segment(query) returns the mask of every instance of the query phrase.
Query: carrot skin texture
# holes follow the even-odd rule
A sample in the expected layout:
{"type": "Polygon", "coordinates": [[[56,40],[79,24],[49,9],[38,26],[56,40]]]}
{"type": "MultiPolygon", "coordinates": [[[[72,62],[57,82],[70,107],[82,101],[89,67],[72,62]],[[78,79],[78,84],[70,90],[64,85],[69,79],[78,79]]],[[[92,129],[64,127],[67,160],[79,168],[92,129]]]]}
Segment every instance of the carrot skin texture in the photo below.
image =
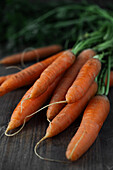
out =
{"type": "Polygon", "coordinates": [[[32,65],[25,69],[19,72],[14,74],[4,81],[0,87],[0,96],[2,96],[7,93],[20,87],[32,84],[40,75],[44,69],[50,65],[54,60],[60,56],[63,52],[59,52],[59,53],[42,61],[32,65]]]}
{"type": "Polygon", "coordinates": [[[11,77],[11,76],[15,74],[16,73],[4,76],[0,76],[0,85],[6,80],[11,77]]]}
{"type": "MultiPolygon", "coordinates": [[[[110,74],[110,84],[109,84],[111,88],[113,85],[113,71],[111,71],[110,74]]],[[[106,76],[105,86],[107,83],[107,78],[106,76]]]]}
{"type": "Polygon", "coordinates": [[[58,134],[64,130],[81,114],[89,100],[96,94],[98,87],[97,88],[97,84],[98,83],[94,82],[89,89],[85,95],[78,101],[72,104],[67,104],[60,112],[52,121],[47,129],[46,133],[48,137],[50,137],[54,136],[58,134]]]}
{"type": "Polygon", "coordinates": [[[113,85],[113,71],[111,71],[110,74],[110,87],[112,87],[113,85]]]}
{"type": "Polygon", "coordinates": [[[101,68],[101,63],[98,59],[94,58],[89,59],[85,64],[84,64],[72,85],[69,89],[66,95],[66,99],[67,103],[71,103],[75,102],[81,98],[86,93],[88,89],[91,85],[94,80],[98,74],[101,68]]]}
{"type": "MultiPolygon", "coordinates": [[[[9,123],[7,129],[8,131],[20,126],[21,125],[25,122],[24,121],[25,117],[31,114],[40,108],[48,99],[51,95],[53,91],[56,87],[58,83],[62,76],[59,76],[51,85],[45,93],[44,93],[40,96],[36,98],[30,99],[24,101],[22,107],[22,114],[21,111],[21,101],[25,99],[30,97],[30,92],[31,94],[32,87],[28,90],[22,98],[20,102],[19,102],[12,115],[9,123]]],[[[28,121],[31,117],[26,120],[28,121]]]]}
{"type": "MultiPolygon", "coordinates": [[[[72,84],[76,77],[80,69],[85,63],[88,59],[92,58],[96,53],[91,49],[87,49],[83,51],[82,51],[76,59],[75,63],[67,70],[62,79],[59,83],[57,87],[54,92],[52,97],[50,103],[55,103],[53,102],[61,101],[65,100],[65,96],[67,92],[67,91],[72,84]]],[[[59,112],[65,105],[66,104],[59,104],[55,105],[52,105],[48,107],[47,114],[47,118],[50,120],[52,120],[59,112]]]]}
{"type": "MultiPolygon", "coordinates": [[[[68,72],[70,72],[68,69],[67,71],[64,75],[63,78],[59,83],[59,84],[54,93],[55,95],[59,92],[60,94],[61,88],[62,86],[65,81],[67,82],[66,84],[66,86],[68,82],[67,81],[66,81],[68,77],[67,78],[68,72]],[[58,87],[59,90],[57,90],[58,87]]],[[[16,73],[4,76],[0,76],[0,85],[6,80],[11,77],[11,76],[15,74],[16,73]]],[[[110,87],[112,87],[113,85],[113,71],[111,71],[110,74],[110,87]]],[[[57,101],[64,100],[64,97],[60,98],[60,95],[58,98],[56,95],[56,100],[55,98],[52,102],[52,99],[50,103],[57,101]]],[[[60,111],[62,108],[63,107],[61,103],[61,106],[59,103],[58,105],[59,109],[57,112],[58,114],[58,111],[60,111]]],[[[71,68],[70,68],[71,70],[73,66],[74,67],[75,64],[73,64],[71,68]]],[[[79,60],[76,60],[76,64],[77,62],[79,60]]],[[[92,54],[93,56],[93,52],[92,50],[92,54]]],[[[107,79],[106,77],[106,81],[107,83],[107,79]]],[[[85,49],[84,51],[86,51],[85,49]]],[[[91,55],[90,57],[92,57],[91,55]]],[[[52,119],[51,117],[50,119],[52,119]]],[[[82,60],[83,62],[83,59],[82,60]]],[[[48,117],[49,119],[49,116],[48,117]]]]}
{"type": "Polygon", "coordinates": [[[31,94],[30,98],[31,97],[35,97],[39,96],[46,91],[49,86],[58,76],[66,71],[74,62],[76,57],[75,56],[70,50],[65,51],[61,56],[60,56],[50,65],[43,71],[39,79],[34,83],[33,88],[31,94]]]}
{"type": "Polygon", "coordinates": [[[16,54],[9,56],[6,57],[1,60],[0,61],[1,64],[10,65],[17,64],[21,62],[22,58],[23,57],[24,57],[23,60],[24,62],[29,61],[35,60],[38,59],[44,58],[50,55],[54,55],[53,54],[58,52],[63,48],[59,45],[52,45],[50,46],[38,48],[34,50],[23,53],[16,54]]]}
{"type": "Polygon", "coordinates": [[[109,112],[110,108],[110,104],[108,98],[105,96],[98,96],[100,95],[93,97],[86,108],[84,112],[82,120],[80,126],[75,135],[70,142],[67,148],[66,155],[67,159],[72,160],[70,161],[74,161],[76,160],[85,153],[94,142],[95,141],[102,126],[109,112]]]}
{"type": "MultiPolygon", "coordinates": [[[[13,74],[10,75],[6,75],[6,76],[0,76],[0,86],[4,81],[11,77],[13,74]]],[[[113,86],[113,71],[110,72],[110,87],[112,87],[113,86]]],[[[61,104],[62,105],[58,104],[58,106],[59,108],[58,108],[58,111],[56,111],[56,115],[58,113],[58,111],[60,111],[63,108],[64,104],[61,104]]],[[[61,98],[59,97],[57,99],[53,100],[54,103],[56,101],[64,100],[64,97],[61,98]]],[[[58,86],[60,88],[60,85],[63,79],[65,78],[65,76],[67,77],[66,75],[69,70],[68,69],[62,80],[60,81],[58,86]]],[[[51,118],[51,114],[49,118],[49,112],[47,117],[48,117],[48,119],[53,119],[51,118]]],[[[92,51],[92,55],[93,55],[93,51],[92,51]]],[[[57,94],[57,90],[55,90],[57,94]]],[[[107,81],[107,78],[106,78],[106,81],[107,81]]],[[[84,50],[85,52],[86,50],[84,50]]],[[[76,62],[78,61],[76,60],[76,62]]],[[[50,103],[52,103],[52,101],[50,103]]],[[[92,56],[89,56],[92,57],[92,56]]],[[[74,65],[72,67],[73,67],[74,65]]],[[[105,84],[107,84],[105,83],[105,84]]],[[[83,59],[82,60],[83,60],[83,59]]],[[[71,69],[71,68],[70,69],[71,69]]],[[[15,73],[14,74],[15,74],[15,73]]],[[[61,91],[61,90],[60,90],[61,91]]],[[[55,93],[55,92],[54,93],[55,93]]],[[[54,109],[53,109],[54,110],[54,109]]]]}

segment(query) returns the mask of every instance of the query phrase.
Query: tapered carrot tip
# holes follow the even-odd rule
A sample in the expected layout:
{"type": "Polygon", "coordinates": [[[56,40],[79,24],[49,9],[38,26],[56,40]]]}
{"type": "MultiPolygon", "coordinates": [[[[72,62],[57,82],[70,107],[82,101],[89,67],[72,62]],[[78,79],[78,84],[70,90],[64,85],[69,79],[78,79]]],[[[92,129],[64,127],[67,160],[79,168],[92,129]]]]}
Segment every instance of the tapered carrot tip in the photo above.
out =
{"type": "Polygon", "coordinates": [[[0,64],[4,64],[4,62],[2,58],[0,61],[0,64]]]}
{"type": "Polygon", "coordinates": [[[39,140],[41,141],[37,142],[37,144],[35,146],[34,151],[36,155],[40,158],[43,158],[40,156],[39,155],[37,152],[37,148],[40,143],[46,139],[50,137],[49,136],[47,132],[44,137],[39,140]]]}
{"type": "Polygon", "coordinates": [[[7,93],[4,88],[0,87],[0,96],[2,96],[6,93],[7,93]]]}
{"type": "Polygon", "coordinates": [[[5,132],[6,137],[7,135],[7,133],[11,130],[15,128],[15,127],[10,121],[8,125],[8,126],[5,132]]]}
{"type": "Polygon", "coordinates": [[[108,99],[106,96],[102,95],[97,95],[92,98],[88,104],[83,114],[83,117],[80,126],[77,131],[75,135],[74,135],[67,148],[66,152],[66,156],[68,160],[74,161],[78,159],[89,149],[96,139],[103,124],[107,117],[109,113],[110,108],[110,104],[108,99]]]}
{"type": "Polygon", "coordinates": [[[5,135],[9,137],[14,136],[20,132],[23,128],[25,124],[23,124],[23,125],[20,129],[13,133],[8,133],[9,131],[15,128],[17,128],[10,122],[5,132],[5,135]]]}
{"type": "Polygon", "coordinates": [[[0,59],[0,64],[3,64],[3,60],[5,58],[0,59]]]}
{"type": "Polygon", "coordinates": [[[7,126],[7,129],[5,131],[5,135],[8,136],[8,131],[10,130],[7,126]]]}
{"type": "Polygon", "coordinates": [[[7,133],[8,132],[12,129],[10,127],[9,124],[5,132],[7,133]]]}

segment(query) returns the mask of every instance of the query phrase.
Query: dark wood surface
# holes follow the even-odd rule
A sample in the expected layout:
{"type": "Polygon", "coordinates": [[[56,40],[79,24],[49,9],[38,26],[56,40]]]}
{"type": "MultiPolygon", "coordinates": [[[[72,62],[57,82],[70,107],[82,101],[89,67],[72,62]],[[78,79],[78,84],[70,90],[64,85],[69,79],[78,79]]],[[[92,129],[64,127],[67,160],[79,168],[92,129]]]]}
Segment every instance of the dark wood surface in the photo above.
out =
{"type": "MultiPolygon", "coordinates": [[[[111,107],[109,115],[102,128],[96,140],[92,146],[78,161],[71,163],[63,164],[65,163],[58,163],[41,160],[35,155],[33,150],[36,143],[38,141],[44,136],[48,123],[46,120],[46,110],[43,111],[36,115],[28,122],[24,128],[20,133],[13,137],[6,137],[4,134],[5,129],[12,113],[17,104],[20,100],[23,95],[29,87],[25,87],[14,91],[9,93],[2,97],[0,97],[0,170],[39,170],[58,170],[56,169],[63,170],[75,170],[73,169],[80,170],[113,170],[113,98],[113,88],[110,89],[109,98],[111,103],[111,107]]],[[[37,150],[42,156],[61,160],[66,160],[65,155],[66,148],[69,142],[76,131],[79,125],[82,115],[66,130],[57,136],[47,140],[42,143],[37,150]]],[[[4,66],[0,66],[0,75],[4,75],[16,71],[15,69],[6,70],[4,66]]]]}

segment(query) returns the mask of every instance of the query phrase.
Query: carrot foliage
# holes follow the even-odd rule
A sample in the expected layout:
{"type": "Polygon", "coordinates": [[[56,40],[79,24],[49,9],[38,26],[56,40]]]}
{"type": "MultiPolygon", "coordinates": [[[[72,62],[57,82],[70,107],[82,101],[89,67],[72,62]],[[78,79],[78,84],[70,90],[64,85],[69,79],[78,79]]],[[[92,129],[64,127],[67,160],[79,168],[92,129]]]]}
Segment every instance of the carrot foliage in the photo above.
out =
{"type": "Polygon", "coordinates": [[[65,1],[67,2],[62,1],[56,2],[42,3],[38,1],[31,4],[31,2],[26,0],[22,1],[23,0],[11,1],[5,0],[0,6],[2,14],[0,32],[1,42],[8,42],[8,48],[10,49],[22,44],[30,45],[34,46],[44,46],[53,43],[57,43],[61,44],[65,46],[65,48],[71,47],[74,43],[84,38],[84,34],[85,36],[89,35],[89,32],[99,30],[100,27],[105,24],[103,21],[104,18],[111,22],[113,14],[112,9],[106,11],[98,6],[84,2],[80,3],[76,3],[72,1],[65,1]],[[21,24],[17,21],[21,20],[21,24]],[[12,8],[13,5],[13,10],[12,8]]]}
{"type": "Polygon", "coordinates": [[[76,2],[70,1],[63,2],[61,1],[57,2],[45,3],[38,2],[31,5],[27,3],[27,1],[22,2],[21,0],[16,1],[16,5],[14,1],[10,1],[7,0],[6,7],[3,2],[1,7],[4,8],[3,19],[2,17],[1,24],[3,25],[1,28],[8,28],[2,31],[2,29],[0,31],[1,38],[1,42],[5,40],[10,43],[9,49],[10,48],[22,43],[27,45],[32,42],[32,46],[41,46],[51,44],[51,42],[61,44],[67,49],[73,46],[72,51],[75,55],[79,54],[83,50],[87,48],[91,48],[96,51],[98,57],[101,61],[102,65],[102,69],[96,79],[99,85],[98,92],[100,94],[108,94],[109,90],[109,84],[110,70],[113,66],[113,61],[112,57],[113,51],[112,49],[113,45],[113,14],[112,5],[106,10],[94,4],[90,4],[86,2],[74,3],[76,2]],[[14,6],[13,10],[7,14],[7,12],[11,5],[14,6]],[[14,21],[16,17],[16,21],[18,15],[18,20],[21,19],[21,24],[14,21]],[[105,87],[105,79],[106,75],[108,77],[107,81],[107,85],[105,87]],[[28,17],[30,12],[30,14],[33,13],[33,17],[28,17]],[[21,9],[26,5],[25,11],[21,9]],[[30,11],[28,13],[27,9],[30,11]],[[3,33],[5,30],[5,34],[3,33]]]}
{"type": "Polygon", "coordinates": [[[112,63],[113,61],[112,57],[113,53],[113,48],[112,50],[113,44],[113,38],[112,40],[113,34],[113,19],[112,15],[107,12],[106,10],[102,9],[97,6],[93,6],[88,8],[89,12],[90,10],[90,15],[96,14],[94,15],[98,16],[98,21],[96,22],[100,22],[104,20],[104,23],[100,25],[99,25],[98,29],[95,30],[90,32],[86,32],[81,40],[80,39],[78,43],[77,41],[72,49],[72,52],[76,55],[81,51],[86,48],[91,48],[96,51],[97,55],[93,57],[95,58],[97,58],[101,61],[102,65],[102,68],[99,74],[96,78],[96,80],[98,83],[98,94],[103,94],[108,95],[109,91],[110,75],[110,71],[113,65],[112,63]],[[105,86],[105,82],[107,76],[107,83],[105,86]]]}

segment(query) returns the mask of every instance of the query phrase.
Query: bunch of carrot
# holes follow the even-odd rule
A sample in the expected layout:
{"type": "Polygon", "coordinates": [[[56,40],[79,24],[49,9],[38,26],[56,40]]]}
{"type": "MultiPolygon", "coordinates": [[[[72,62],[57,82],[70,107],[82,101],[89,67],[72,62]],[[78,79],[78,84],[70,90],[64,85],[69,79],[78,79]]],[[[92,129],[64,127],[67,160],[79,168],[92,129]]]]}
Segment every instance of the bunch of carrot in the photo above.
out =
{"type": "MultiPolygon", "coordinates": [[[[51,137],[61,132],[67,128],[82,112],[86,106],[88,102],[97,92],[98,86],[94,79],[95,79],[101,68],[101,64],[99,60],[93,57],[96,55],[94,51],[89,49],[83,51],[77,56],[77,59],[70,49],[59,53],[43,61],[43,62],[52,59],[52,63],[50,62],[48,67],[44,69],[40,75],[40,77],[34,84],[25,94],[15,109],[11,117],[9,124],[5,133],[6,135],[11,136],[15,134],[7,134],[7,132],[23,124],[25,120],[28,121],[32,115],[31,114],[35,112],[36,113],[39,108],[43,105],[52,93],[55,88],[52,98],[50,102],[51,104],[59,101],[59,105],[52,105],[48,107],[47,114],[47,119],[52,120],[48,128],[45,136],[43,139],[51,137]],[[22,108],[21,107],[21,103],[23,100],[22,108]],[[65,106],[64,105],[65,103],[69,103],[65,106]],[[65,102],[60,103],[61,100],[65,102]],[[66,101],[64,100],[66,95],[66,101]],[[21,114],[21,109],[23,110],[21,114]]],[[[2,83],[1,88],[2,91],[9,92],[7,89],[13,90],[10,88],[11,82],[8,86],[4,86],[13,80],[14,80],[15,74],[11,76],[2,83]]],[[[75,149],[72,154],[69,148],[66,153],[68,159],[74,160],[78,158],[81,154],[83,154],[86,150],[80,153],[80,155],[73,158],[73,154],[77,151],[75,149]]],[[[21,72],[25,72],[25,70],[30,68],[30,67],[23,70],[18,73],[16,73],[17,77],[21,72]]],[[[96,96],[95,99],[99,97],[103,100],[106,98],[103,96],[96,96]]],[[[108,110],[104,113],[108,115],[108,110]]],[[[79,142],[79,137],[75,142],[79,142]]],[[[93,139],[89,147],[93,143],[93,139]]],[[[101,114],[100,109],[98,112],[101,114]]],[[[78,135],[82,136],[82,133],[78,135]]],[[[71,143],[68,147],[70,148],[71,143]]],[[[4,92],[0,94],[5,94],[4,92]]],[[[89,127],[91,125],[88,123],[89,127]]],[[[22,85],[23,79],[21,83],[22,85]]],[[[92,119],[92,117],[89,118],[92,119]]],[[[86,122],[87,126],[87,120],[86,122]]],[[[84,137],[83,140],[84,142],[84,137]]]]}
{"type": "MultiPolygon", "coordinates": [[[[41,61],[15,74],[3,77],[0,77],[1,86],[0,87],[0,96],[1,96],[15,89],[29,84],[34,84],[25,94],[15,109],[12,115],[9,123],[5,133],[8,136],[12,136],[16,134],[8,134],[9,131],[14,129],[22,125],[22,127],[18,132],[22,129],[26,122],[35,114],[41,110],[41,108],[50,96],[51,96],[50,104],[44,107],[44,108],[48,106],[47,115],[47,119],[50,123],[45,135],[36,145],[34,149],[37,156],[39,156],[37,152],[37,147],[44,139],[52,137],[58,134],[64,130],[83,112],[83,115],[81,123],[75,135],[70,142],[67,148],[66,155],[67,159],[74,161],[78,159],[82,154],[84,154],[93,143],[97,137],[102,126],[108,114],[110,109],[110,105],[109,100],[107,96],[109,92],[109,87],[113,85],[113,73],[111,70],[113,60],[112,59],[113,50],[112,49],[113,40],[112,40],[110,31],[113,25],[113,20],[111,16],[107,13],[101,10],[96,12],[98,17],[103,15],[105,22],[103,26],[101,26],[99,30],[95,30],[89,33],[85,34],[83,39],[76,42],[72,49],[68,49],[60,52],[51,57],[41,61]]],[[[38,49],[37,51],[41,51],[40,57],[50,55],[57,52],[61,50],[61,46],[57,45],[55,46],[42,48],[41,50],[38,49]],[[43,51],[46,49],[46,52],[43,51]]],[[[25,57],[26,61],[36,58],[31,51],[29,56],[26,52],[25,57]]],[[[0,62],[4,64],[9,64],[8,59],[11,65],[11,56],[6,59],[5,58],[0,62]]],[[[13,57],[17,62],[21,61],[21,55],[19,54],[13,57]]],[[[93,12],[95,12],[95,7],[93,12]]]]}

